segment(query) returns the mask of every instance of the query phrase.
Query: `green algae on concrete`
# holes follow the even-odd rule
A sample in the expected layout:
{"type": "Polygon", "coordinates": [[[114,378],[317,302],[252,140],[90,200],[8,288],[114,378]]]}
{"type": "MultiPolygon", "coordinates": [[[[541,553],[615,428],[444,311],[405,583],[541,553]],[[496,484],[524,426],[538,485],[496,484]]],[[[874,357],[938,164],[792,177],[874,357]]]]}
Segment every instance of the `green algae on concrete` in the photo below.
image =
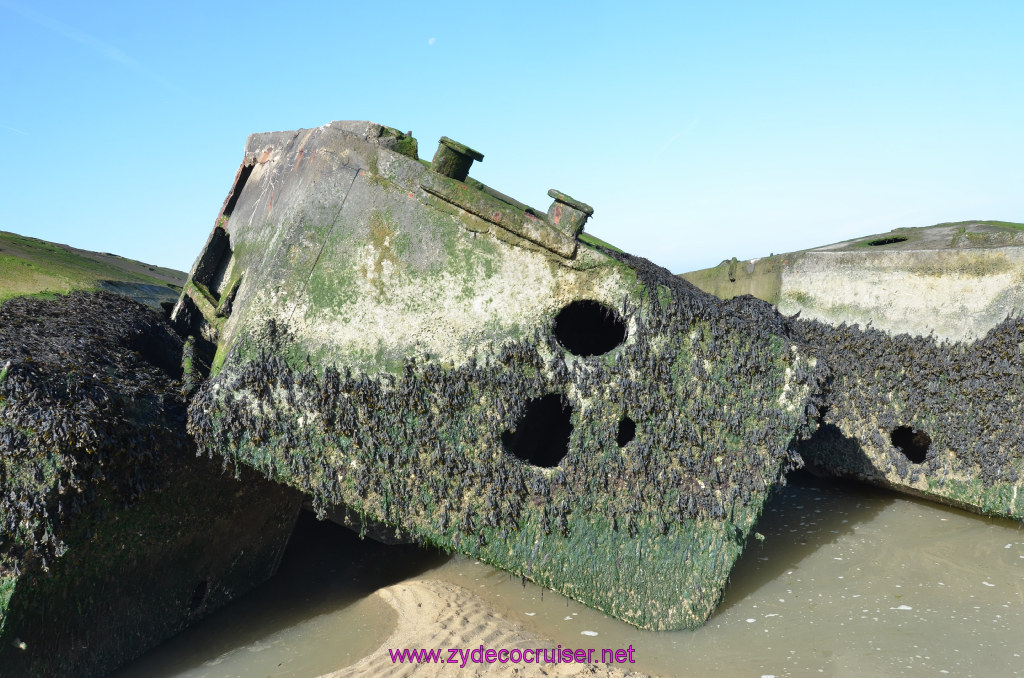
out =
{"type": "Polygon", "coordinates": [[[681,277],[701,289],[722,299],[729,299],[744,295],[750,295],[773,304],[778,304],[782,281],[782,273],[785,266],[793,262],[799,254],[778,255],[741,262],[734,260],[724,261],[716,267],[680,274],[681,277]]]}
{"type": "Polygon", "coordinates": [[[0,305],[0,359],[10,365],[0,393],[0,677],[102,676],[273,575],[302,500],[296,493],[243,473],[241,483],[223,472],[221,462],[198,457],[185,429],[185,406],[177,376],[182,342],[158,316],[135,302],[109,294],[77,293],[48,300],[18,298],[0,305]]]}
{"type": "Polygon", "coordinates": [[[240,279],[229,315],[217,316],[199,287],[187,285],[174,317],[215,351],[211,376],[197,391],[189,409],[189,427],[201,449],[307,493],[322,516],[343,509],[409,533],[418,540],[477,557],[646,629],[699,627],[711,613],[768,494],[793,462],[788,445],[815,412],[815,359],[795,343],[784,320],[759,301],[720,302],[650,263],[577,236],[590,207],[557,191],[551,211],[536,210],[471,180],[444,176],[380,143],[386,129],[372,123],[335,122],[317,129],[250,136],[242,166],[252,168],[229,213],[217,219],[231,246],[216,258],[203,251],[193,271],[224,270],[201,282],[216,301],[236,275],[240,279]]]}

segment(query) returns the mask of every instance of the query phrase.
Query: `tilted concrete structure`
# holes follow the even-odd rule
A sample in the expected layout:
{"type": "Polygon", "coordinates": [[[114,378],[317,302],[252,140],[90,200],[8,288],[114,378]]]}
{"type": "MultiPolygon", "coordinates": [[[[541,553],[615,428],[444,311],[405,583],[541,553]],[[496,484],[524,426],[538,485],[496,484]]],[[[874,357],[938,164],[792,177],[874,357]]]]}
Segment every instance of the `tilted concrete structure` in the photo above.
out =
{"type": "Polygon", "coordinates": [[[431,163],[419,160],[415,138],[378,124],[345,122],[308,130],[252,135],[232,191],[175,310],[174,318],[194,334],[186,366],[193,374],[189,427],[201,448],[304,491],[322,514],[342,510],[406,531],[420,541],[459,551],[514,572],[645,629],[691,628],[702,624],[717,604],[732,567],[772,487],[793,461],[787,446],[816,410],[816,362],[794,339],[780,316],[753,299],[723,303],[647,262],[617,251],[580,232],[592,208],[555,190],[549,210],[535,210],[467,177],[481,153],[445,138],[431,163]]]}

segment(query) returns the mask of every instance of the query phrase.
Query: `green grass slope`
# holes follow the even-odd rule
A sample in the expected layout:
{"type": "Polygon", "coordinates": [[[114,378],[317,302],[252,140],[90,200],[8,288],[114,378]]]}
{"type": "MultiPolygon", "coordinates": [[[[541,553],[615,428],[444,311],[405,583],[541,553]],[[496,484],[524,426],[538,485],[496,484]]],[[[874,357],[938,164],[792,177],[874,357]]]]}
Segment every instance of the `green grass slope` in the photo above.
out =
{"type": "Polygon", "coordinates": [[[166,289],[166,298],[171,299],[178,295],[187,277],[185,273],[171,269],[153,266],[112,254],[93,252],[0,230],[0,303],[13,297],[30,295],[46,297],[78,290],[92,291],[97,290],[119,291],[133,297],[132,289],[144,292],[149,299],[161,295],[162,289],[166,289]],[[111,290],[112,283],[120,289],[111,290]]]}

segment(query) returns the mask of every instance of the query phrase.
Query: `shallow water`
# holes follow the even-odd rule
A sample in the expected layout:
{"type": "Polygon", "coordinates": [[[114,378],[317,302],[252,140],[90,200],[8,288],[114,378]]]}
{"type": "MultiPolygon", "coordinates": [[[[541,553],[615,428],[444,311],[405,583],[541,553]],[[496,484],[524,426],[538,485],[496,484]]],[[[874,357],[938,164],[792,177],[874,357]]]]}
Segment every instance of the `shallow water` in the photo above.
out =
{"type": "Polygon", "coordinates": [[[354,662],[376,649],[392,630],[397,616],[387,604],[371,595],[374,590],[414,576],[447,561],[445,555],[412,546],[385,546],[369,540],[360,540],[354,533],[331,523],[318,521],[310,514],[303,511],[275,578],[209,617],[110,676],[120,678],[304,678],[318,676],[354,662]]]}
{"type": "Polygon", "coordinates": [[[120,678],[147,676],[225,678],[232,676],[312,676],[353,663],[384,641],[394,621],[389,609],[366,595],[373,589],[420,573],[448,580],[474,591],[509,618],[566,647],[635,648],[636,663],[625,667],[670,676],[847,676],[1024,676],[1024,532],[1015,522],[981,517],[858,485],[836,483],[799,475],[771,501],[757,529],[766,539],[752,542],[735,569],[723,603],[705,627],[695,632],[652,633],[640,631],[560,596],[463,557],[446,558],[411,547],[385,547],[352,539],[339,527],[306,523],[293,539],[280,574],[270,583],[116,674],[120,678]]]}

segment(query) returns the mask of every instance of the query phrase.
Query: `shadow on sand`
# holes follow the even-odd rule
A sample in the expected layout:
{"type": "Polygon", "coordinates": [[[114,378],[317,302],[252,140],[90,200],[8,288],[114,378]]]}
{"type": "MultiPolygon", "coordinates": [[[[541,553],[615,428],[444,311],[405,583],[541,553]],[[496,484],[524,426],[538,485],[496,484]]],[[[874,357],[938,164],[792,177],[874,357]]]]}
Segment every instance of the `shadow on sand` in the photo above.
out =
{"type": "Polygon", "coordinates": [[[362,600],[378,589],[420,574],[445,562],[449,556],[434,550],[412,545],[389,546],[358,537],[354,532],[327,521],[318,521],[310,512],[302,511],[276,575],[267,582],[111,675],[111,678],[165,678],[192,670],[233,650],[257,642],[285,629],[322,615],[339,611],[362,600]]]}

